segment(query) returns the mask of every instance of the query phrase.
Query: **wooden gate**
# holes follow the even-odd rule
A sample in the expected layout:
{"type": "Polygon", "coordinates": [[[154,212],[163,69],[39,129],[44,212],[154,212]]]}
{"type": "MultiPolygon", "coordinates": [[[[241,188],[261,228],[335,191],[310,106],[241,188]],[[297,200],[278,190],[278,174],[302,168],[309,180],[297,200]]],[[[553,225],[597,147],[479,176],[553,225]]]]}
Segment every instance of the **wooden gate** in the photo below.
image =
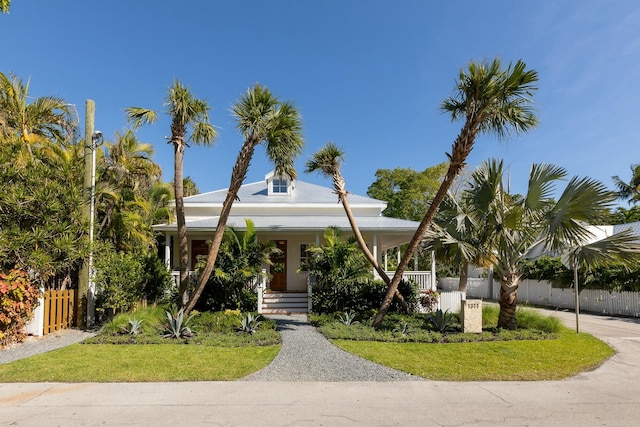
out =
{"type": "Polygon", "coordinates": [[[45,335],[59,330],[73,327],[75,306],[75,290],[49,290],[44,292],[44,318],[43,335],[45,335]]]}

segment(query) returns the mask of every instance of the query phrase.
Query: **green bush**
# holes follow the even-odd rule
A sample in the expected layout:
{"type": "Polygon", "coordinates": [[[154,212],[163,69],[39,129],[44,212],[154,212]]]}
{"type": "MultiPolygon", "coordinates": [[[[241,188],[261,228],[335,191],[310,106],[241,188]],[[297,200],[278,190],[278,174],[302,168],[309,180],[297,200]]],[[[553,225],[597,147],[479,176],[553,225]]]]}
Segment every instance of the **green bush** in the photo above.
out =
{"type": "Polygon", "coordinates": [[[6,274],[0,271],[0,347],[13,342],[21,342],[24,336],[24,326],[33,316],[33,311],[37,304],[40,292],[31,282],[28,275],[25,271],[13,269],[6,274]]]}
{"type": "MultiPolygon", "coordinates": [[[[317,313],[328,313],[352,311],[359,313],[364,313],[379,308],[387,290],[386,284],[381,280],[372,280],[362,283],[353,283],[349,286],[333,287],[329,287],[323,288],[315,285],[312,292],[312,303],[313,311],[317,313]]],[[[418,300],[418,293],[417,286],[412,282],[406,281],[402,281],[398,288],[407,303],[410,307],[415,308],[418,300]]],[[[404,311],[394,299],[390,308],[391,313],[404,311]]]]}
{"type": "Polygon", "coordinates": [[[97,295],[96,311],[100,317],[104,318],[107,310],[111,310],[114,314],[131,311],[141,299],[155,302],[167,299],[172,282],[172,277],[162,262],[153,251],[127,253],[123,252],[115,252],[108,247],[99,248],[96,258],[96,274],[95,279],[97,295]]]}

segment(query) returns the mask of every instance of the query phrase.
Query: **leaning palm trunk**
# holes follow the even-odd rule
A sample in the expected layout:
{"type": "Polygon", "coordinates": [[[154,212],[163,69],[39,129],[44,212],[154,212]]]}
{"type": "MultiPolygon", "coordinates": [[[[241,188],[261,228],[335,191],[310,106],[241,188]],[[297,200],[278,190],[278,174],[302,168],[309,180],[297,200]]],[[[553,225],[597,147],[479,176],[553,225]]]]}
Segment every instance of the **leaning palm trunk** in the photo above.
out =
{"type": "Polygon", "coordinates": [[[211,245],[209,249],[205,265],[203,269],[200,273],[196,287],[185,308],[185,313],[189,313],[194,307],[200,297],[213,270],[224,235],[227,221],[233,204],[245,178],[256,146],[260,141],[252,135],[247,140],[241,149],[233,169],[229,189],[225,199],[211,245]]]}
{"type": "MultiPolygon", "coordinates": [[[[334,172],[333,177],[334,187],[342,204],[353,232],[362,251],[369,262],[371,264],[388,287],[392,281],[378,263],[374,256],[369,249],[362,235],[351,210],[348,200],[345,181],[339,172],[334,172]]],[[[394,296],[402,308],[409,314],[411,310],[401,293],[396,289],[394,296]]]]}
{"type": "Polygon", "coordinates": [[[454,180],[464,166],[465,161],[473,146],[475,138],[479,130],[479,122],[474,116],[466,122],[464,127],[452,146],[452,153],[450,156],[450,162],[447,173],[430,206],[407,247],[388,288],[380,308],[374,320],[373,326],[377,328],[380,326],[390,307],[392,301],[404,273],[408,267],[412,254],[417,248],[435,216],[440,205],[444,199],[454,180]]]}

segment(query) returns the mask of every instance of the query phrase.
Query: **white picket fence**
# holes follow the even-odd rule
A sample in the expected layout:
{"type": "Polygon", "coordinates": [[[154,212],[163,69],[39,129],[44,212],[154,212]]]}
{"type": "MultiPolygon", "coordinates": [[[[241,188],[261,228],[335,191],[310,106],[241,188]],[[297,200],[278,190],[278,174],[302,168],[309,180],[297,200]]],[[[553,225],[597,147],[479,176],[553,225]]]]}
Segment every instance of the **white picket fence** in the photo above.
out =
{"type": "MultiPolygon", "coordinates": [[[[581,291],[579,297],[581,310],[596,313],[621,316],[640,317],[640,292],[610,292],[602,290],[586,289],[581,291]]],[[[570,309],[574,309],[574,289],[554,288],[550,282],[524,279],[520,283],[518,289],[518,300],[536,305],[570,309]]],[[[488,279],[476,279],[469,279],[466,296],[471,297],[497,300],[499,295],[499,283],[495,282],[492,290],[488,279]]],[[[458,289],[458,278],[440,278],[438,282],[438,288],[445,291],[453,291],[458,289]]]]}

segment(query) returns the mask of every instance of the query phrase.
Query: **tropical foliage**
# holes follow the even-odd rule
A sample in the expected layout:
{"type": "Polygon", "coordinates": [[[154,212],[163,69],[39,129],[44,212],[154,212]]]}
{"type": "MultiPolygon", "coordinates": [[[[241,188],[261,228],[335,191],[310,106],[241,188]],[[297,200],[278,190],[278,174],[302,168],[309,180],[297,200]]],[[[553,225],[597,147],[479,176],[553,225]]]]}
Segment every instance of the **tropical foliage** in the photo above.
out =
{"type": "Polygon", "coordinates": [[[536,126],[537,120],[532,105],[532,97],[537,88],[538,73],[534,70],[526,70],[526,64],[520,60],[504,69],[499,59],[479,63],[471,62],[465,70],[461,70],[456,84],[455,95],[442,103],[442,110],[450,114],[453,120],[464,120],[463,127],[454,142],[449,156],[449,167],[442,182],[412,239],[408,245],[393,278],[374,322],[375,327],[380,326],[388,310],[413,253],[418,247],[436,214],[441,203],[456,177],[462,169],[479,133],[493,134],[502,139],[508,137],[513,133],[525,132],[536,126]]]}
{"type": "MultiPolygon", "coordinates": [[[[228,310],[255,311],[257,307],[257,297],[255,289],[255,282],[257,278],[264,274],[262,270],[265,266],[271,264],[271,256],[279,251],[272,242],[259,242],[254,224],[251,220],[245,219],[245,230],[240,230],[233,227],[227,227],[223,241],[221,245],[214,272],[211,276],[196,308],[200,311],[210,310],[215,311],[228,310]]],[[[205,261],[202,258],[196,266],[198,273],[205,261]]]]}
{"type": "Polygon", "coordinates": [[[617,194],[620,199],[625,199],[631,204],[637,204],[640,200],[640,164],[635,164],[630,167],[632,175],[630,181],[626,182],[618,176],[614,176],[612,177],[618,190],[617,194]]]}
{"type": "Polygon", "coordinates": [[[234,201],[237,197],[238,192],[243,183],[256,147],[260,144],[265,144],[267,156],[275,164],[275,175],[280,176],[287,176],[294,180],[297,176],[293,162],[300,154],[304,144],[302,136],[302,122],[299,112],[291,103],[278,100],[267,88],[257,84],[249,89],[231,109],[236,119],[237,127],[244,139],[243,143],[233,168],[228,192],[222,207],[217,227],[212,240],[206,262],[199,277],[197,285],[186,306],[186,312],[192,310],[200,297],[213,271],[223,238],[227,221],[234,201]]]}
{"type": "Polygon", "coordinates": [[[37,304],[40,293],[37,287],[32,284],[26,272],[19,270],[11,270],[7,273],[0,271],[0,347],[4,346],[15,341],[21,341],[24,335],[23,329],[25,325],[33,316],[33,311],[37,304]]]}
{"type": "MultiPolygon", "coordinates": [[[[313,280],[312,305],[316,313],[331,313],[352,310],[359,313],[373,310],[377,306],[385,291],[387,285],[383,282],[374,280],[367,260],[360,250],[354,238],[343,239],[341,230],[336,227],[329,227],[324,234],[324,245],[312,246],[307,250],[307,258],[301,265],[300,269],[309,273],[313,280]]],[[[417,303],[417,290],[415,286],[407,282],[403,282],[400,289],[405,301],[413,306],[417,303]]],[[[393,311],[398,310],[401,306],[394,306],[393,311]]]]}
{"type": "Polygon", "coordinates": [[[616,195],[608,190],[601,183],[591,179],[574,177],[569,181],[557,200],[552,199],[556,189],[555,183],[566,178],[566,170],[550,164],[533,165],[529,174],[528,191],[524,196],[512,196],[504,190],[504,170],[502,161],[492,160],[486,162],[474,172],[466,190],[461,195],[471,227],[480,228],[473,233],[484,233],[483,245],[475,248],[486,259],[493,259],[495,272],[501,285],[499,327],[512,329],[516,327],[517,290],[527,258],[535,257],[545,253],[560,254],[566,257],[569,265],[590,268],[617,262],[629,262],[636,258],[636,247],[629,233],[622,233],[591,243],[587,243],[594,237],[586,224],[598,224],[608,216],[608,208],[616,195]]]}
{"type": "MultiPolygon", "coordinates": [[[[211,124],[209,118],[210,107],[206,101],[195,97],[187,86],[184,85],[176,79],[169,89],[165,102],[167,113],[171,120],[171,138],[169,142],[174,146],[174,178],[175,214],[177,220],[180,268],[180,277],[179,294],[181,306],[185,306],[189,298],[188,292],[189,286],[188,243],[186,233],[186,223],[184,209],[184,151],[189,142],[200,145],[211,145],[217,136],[217,132],[211,124]]],[[[138,107],[127,107],[126,112],[129,121],[136,130],[146,123],[154,123],[157,119],[157,113],[149,109],[138,107]]]]}
{"type": "Polygon", "coordinates": [[[151,160],[154,151],[151,144],[140,142],[132,131],[127,131],[123,134],[116,132],[116,142],[106,144],[104,154],[98,159],[97,205],[97,235],[101,240],[111,243],[116,251],[131,251],[137,248],[149,248],[155,244],[151,227],[154,212],[150,195],[160,187],[161,168],[151,160]]]}

